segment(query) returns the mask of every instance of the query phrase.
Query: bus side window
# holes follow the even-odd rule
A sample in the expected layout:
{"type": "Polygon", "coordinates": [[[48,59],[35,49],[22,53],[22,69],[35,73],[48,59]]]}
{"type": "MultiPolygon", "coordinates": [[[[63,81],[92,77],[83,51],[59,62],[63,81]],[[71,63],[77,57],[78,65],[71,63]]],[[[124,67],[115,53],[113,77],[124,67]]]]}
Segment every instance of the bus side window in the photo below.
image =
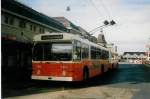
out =
{"type": "Polygon", "coordinates": [[[73,60],[81,60],[81,43],[78,41],[74,41],[73,54],[73,60]]]}
{"type": "Polygon", "coordinates": [[[103,54],[104,54],[103,50],[101,50],[101,59],[103,59],[103,54]]]}
{"type": "Polygon", "coordinates": [[[88,59],[89,57],[89,46],[88,45],[83,43],[82,46],[82,59],[88,59]]]}
{"type": "Polygon", "coordinates": [[[97,54],[96,47],[93,47],[92,45],[91,50],[91,59],[96,59],[97,58],[97,54]]]}
{"type": "Polygon", "coordinates": [[[109,59],[109,53],[110,52],[106,51],[106,59],[109,59]]]}
{"type": "Polygon", "coordinates": [[[102,59],[108,59],[109,57],[109,52],[108,51],[104,51],[103,49],[102,55],[102,59]]]}
{"type": "Polygon", "coordinates": [[[103,50],[101,52],[101,59],[107,59],[108,55],[107,57],[107,51],[103,50]]]}
{"type": "Polygon", "coordinates": [[[101,49],[97,48],[97,55],[96,53],[97,57],[96,55],[97,59],[99,59],[101,58],[101,49]]]}

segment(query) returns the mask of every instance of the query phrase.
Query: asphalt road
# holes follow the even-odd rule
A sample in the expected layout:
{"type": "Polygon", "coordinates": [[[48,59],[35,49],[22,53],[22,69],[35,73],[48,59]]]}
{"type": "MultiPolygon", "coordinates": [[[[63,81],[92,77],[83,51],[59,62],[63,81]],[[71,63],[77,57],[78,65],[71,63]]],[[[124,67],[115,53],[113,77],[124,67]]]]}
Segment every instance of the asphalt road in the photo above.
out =
{"type": "Polygon", "coordinates": [[[110,71],[106,73],[103,75],[95,77],[86,82],[76,82],[72,83],[64,82],[58,82],[40,81],[32,81],[16,83],[10,83],[12,84],[5,87],[2,86],[2,97],[4,98],[9,97],[13,97],[25,95],[25,96],[28,95],[41,93],[52,92],[56,92],[61,90],[80,89],[94,87],[100,87],[104,86],[114,88],[122,88],[135,89],[139,90],[135,93],[133,95],[131,99],[150,99],[150,68],[147,67],[143,65],[131,64],[120,64],[118,69],[113,71],[110,71]]]}

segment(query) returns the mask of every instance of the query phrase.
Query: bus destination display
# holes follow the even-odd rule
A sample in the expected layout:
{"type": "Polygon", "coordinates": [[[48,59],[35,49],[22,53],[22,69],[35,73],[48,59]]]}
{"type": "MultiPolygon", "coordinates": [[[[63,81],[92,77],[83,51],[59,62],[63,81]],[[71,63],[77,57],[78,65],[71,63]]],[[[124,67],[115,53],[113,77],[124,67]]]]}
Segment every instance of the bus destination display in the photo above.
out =
{"type": "Polygon", "coordinates": [[[45,36],[41,36],[41,40],[45,40],[56,39],[63,39],[63,35],[43,35],[45,36]]]}

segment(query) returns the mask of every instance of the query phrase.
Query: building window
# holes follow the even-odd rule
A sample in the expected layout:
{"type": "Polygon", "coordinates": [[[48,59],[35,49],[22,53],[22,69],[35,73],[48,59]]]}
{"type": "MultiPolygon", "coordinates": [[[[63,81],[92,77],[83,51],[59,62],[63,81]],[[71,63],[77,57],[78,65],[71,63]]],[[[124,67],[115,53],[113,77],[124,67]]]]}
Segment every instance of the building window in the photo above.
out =
{"type": "Polygon", "coordinates": [[[41,33],[41,28],[39,28],[39,33],[41,33]]]}
{"type": "Polygon", "coordinates": [[[30,29],[32,32],[33,26],[33,25],[30,25],[30,29]]]}
{"type": "Polygon", "coordinates": [[[11,17],[9,20],[9,24],[12,25],[14,24],[14,18],[11,17]]]}
{"type": "Polygon", "coordinates": [[[26,28],[26,24],[25,21],[19,21],[19,27],[24,28],[26,28]]]}
{"type": "Polygon", "coordinates": [[[14,23],[14,18],[12,17],[5,16],[4,22],[7,24],[13,25],[14,23]]]}
{"type": "Polygon", "coordinates": [[[7,24],[8,24],[8,20],[9,20],[8,16],[5,16],[5,21],[3,21],[7,24]]]}
{"type": "Polygon", "coordinates": [[[42,33],[46,32],[45,31],[44,28],[39,28],[39,32],[42,33]]]}
{"type": "Polygon", "coordinates": [[[36,30],[36,26],[34,24],[33,29],[35,33],[36,30]]]}
{"type": "Polygon", "coordinates": [[[46,32],[45,31],[43,27],[42,29],[42,33],[46,32]]]}

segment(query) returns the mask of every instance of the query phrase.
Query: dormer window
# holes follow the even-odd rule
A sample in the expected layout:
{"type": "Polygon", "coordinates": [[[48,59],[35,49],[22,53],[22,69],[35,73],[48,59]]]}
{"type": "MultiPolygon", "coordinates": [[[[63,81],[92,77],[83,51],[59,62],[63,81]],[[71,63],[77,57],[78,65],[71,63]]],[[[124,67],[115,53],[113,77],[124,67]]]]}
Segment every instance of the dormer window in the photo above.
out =
{"type": "Polygon", "coordinates": [[[23,20],[19,21],[19,27],[24,28],[26,28],[26,24],[25,21],[21,21],[23,20]]]}

